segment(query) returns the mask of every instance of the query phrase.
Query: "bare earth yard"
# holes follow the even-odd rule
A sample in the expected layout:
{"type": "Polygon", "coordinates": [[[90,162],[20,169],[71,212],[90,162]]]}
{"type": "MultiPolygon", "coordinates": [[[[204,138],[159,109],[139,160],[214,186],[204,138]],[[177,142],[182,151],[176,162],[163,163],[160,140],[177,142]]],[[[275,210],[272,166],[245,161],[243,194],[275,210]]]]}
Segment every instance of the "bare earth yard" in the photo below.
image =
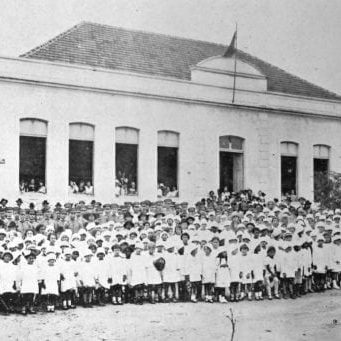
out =
{"type": "Polygon", "coordinates": [[[186,303],[170,304],[162,304],[137,306],[133,305],[97,307],[92,309],[77,308],[71,311],[58,311],[54,314],[40,314],[23,317],[19,315],[0,316],[0,340],[131,340],[230,340],[231,326],[226,316],[231,306],[237,319],[235,340],[337,340],[341,340],[341,291],[332,290],[322,294],[312,294],[296,300],[289,300],[254,302],[245,302],[229,304],[186,303]]]}

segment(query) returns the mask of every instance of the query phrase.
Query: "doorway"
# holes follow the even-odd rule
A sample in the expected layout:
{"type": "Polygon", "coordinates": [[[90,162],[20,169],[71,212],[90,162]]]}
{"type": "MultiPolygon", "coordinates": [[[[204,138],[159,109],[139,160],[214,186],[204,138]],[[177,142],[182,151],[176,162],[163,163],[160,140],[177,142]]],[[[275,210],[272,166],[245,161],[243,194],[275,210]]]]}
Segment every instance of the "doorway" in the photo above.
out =
{"type": "Polygon", "coordinates": [[[283,195],[292,194],[297,194],[297,157],[291,156],[281,156],[281,190],[283,195]]]}
{"type": "Polygon", "coordinates": [[[239,153],[220,151],[219,158],[220,156],[220,191],[224,191],[225,186],[229,192],[235,192],[239,191],[243,189],[243,154],[239,153]]]}

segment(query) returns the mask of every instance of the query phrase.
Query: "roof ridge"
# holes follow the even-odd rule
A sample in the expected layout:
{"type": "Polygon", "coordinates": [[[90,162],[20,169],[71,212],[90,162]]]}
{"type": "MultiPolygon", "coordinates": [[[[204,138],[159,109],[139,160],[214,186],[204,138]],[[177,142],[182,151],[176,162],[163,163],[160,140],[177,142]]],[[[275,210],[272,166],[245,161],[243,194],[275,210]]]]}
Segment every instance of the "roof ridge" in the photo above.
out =
{"type": "MultiPolygon", "coordinates": [[[[182,79],[190,79],[189,68],[206,58],[215,55],[221,55],[228,45],[207,41],[161,33],[116,26],[88,21],[82,21],[67,30],[35,48],[19,56],[22,57],[50,60],[65,61],[69,63],[84,64],[116,69],[131,70],[138,68],[140,73],[160,74],[182,79]],[[126,48],[123,41],[118,40],[118,46],[122,51],[122,55],[117,56],[116,50],[110,38],[111,35],[124,36],[130,34],[135,37],[136,41],[131,42],[130,46],[126,48]],[[136,61],[133,57],[129,58],[124,57],[128,53],[134,54],[141,44],[147,44],[153,54],[153,58],[144,55],[142,50],[142,61],[136,61]],[[110,45],[105,55],[99,58],[97,50],[103,47],[96,43],[106,36],[106,47],[110,45]],[[195,49],[187,52],[181,58],[181,52],[174,58],[169,56],[175,55],[171,51],[172,46],[176,46],[180,50],[191,46],[195,49]],[[80,46],[74,43],[65,43],[72,35],[79,36],[80,41],[85,41],[84,46],[80,46]],[[158,42],[164,43],[165,53],[156,51],[158,42]],[[160,59],[166,56],[168,64],[164,65],[160,59]],[[54,46],[60,53],[55,55],[54,46]],[[89,39],[92,41],[90,49],[88,45],[89,39]],[[93,35],[89,38],[87,35],[90,31],[93,35]],[[89,54],[89,59],[85,54],[89,54]],[[146,40],[149,35],[150,39],[146,40]]],[[[297,94],[312,97],[341,100],[341,95],[288,72],[281,68],[242,50],[238,49],[238,55],[242,60],[252,65],[266,76],[268,80],[268,91],[277,91],[282,93],[297,94]]]]}
{"type": "Polygon", "coordinates": [[[81,22],[64,31],[51,39],[50,39],[25,53],[20,55],[19,57],[29,57],[36,52],[50,45],[60,39],[64,37],[72,32],[76,29],[78,28],[86,22],[81,22]]]}
{"type": "MultiPolygon", "coordinates": [[[[331,95],[336,96],[340,99],[340,95],[335,92],[334,92],[316,84],[309,81],[303,78],[285,70],[279,67],[278,66],[263,60],[242,50],[236,50],[241,53],[246,55],[252,59],[256,59],[262,63],[265,64],[269,67],[277,69],[279,71],[291,76],[292,77],[307,84],[316,88],[317,89],[322,90],[327,92],[331,95]]],[[[253,66],[259,69],[259,66],[255,65],[253,66]]]]}
{"type": "Polygon", "coordinates": [[[104,27],[113,28],[130,32],[141,33],[147,34],[149,35],[153,35],[172,38],[181,40],[185,40],[189,41],[198,42],[215,45],[217,46],[224,47],[226,48],[228,45],[223,44],[215,42],[208,41],[206,40],[202,40],[174,35],[163,33],[155,32],[139,29],[128,28],[119,26],[98,23],[90,21],[83,21],[79,24],[90,24],[96,26],[104,27]]]}

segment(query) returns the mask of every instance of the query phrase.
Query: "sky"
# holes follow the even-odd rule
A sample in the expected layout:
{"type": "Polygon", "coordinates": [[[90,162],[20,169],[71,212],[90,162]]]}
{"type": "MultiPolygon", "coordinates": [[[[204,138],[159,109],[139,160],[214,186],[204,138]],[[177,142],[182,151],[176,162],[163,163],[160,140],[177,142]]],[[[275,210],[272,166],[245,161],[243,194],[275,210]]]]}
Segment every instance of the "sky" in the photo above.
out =
{"type": "Polygon", "coordinates": [[[0,56],[17,56],[46,41],[82,21],[87,21],[202,40],[225,44],[229,43],[238,22],[238,48],[243,50],[298,76],[341,95],[341,0],[336,0],[0,0],[0,56]]]}

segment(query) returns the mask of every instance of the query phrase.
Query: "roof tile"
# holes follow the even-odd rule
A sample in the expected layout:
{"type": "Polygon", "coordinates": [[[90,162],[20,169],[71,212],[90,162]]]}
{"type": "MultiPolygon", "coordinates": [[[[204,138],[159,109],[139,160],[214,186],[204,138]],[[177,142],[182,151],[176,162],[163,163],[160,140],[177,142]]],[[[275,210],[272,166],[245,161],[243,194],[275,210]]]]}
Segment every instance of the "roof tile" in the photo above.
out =
{"type": "MultiPolygon", "coordinates": [[[[45,43],[22,55],[20,57],[92,66],[155,75],[171,77],[180,79],[189,80],[191,67],[212,56],[222,55],[226,49],[224,45],[154,33],[144,32],[87,22],[82,22],[45,43]]],[[[238,50],[238,58],[256,68],[268,78],[268,91],[328,99],[341,100],[340,96],[288,73],[283,70],[242,51],[238,50]]]]}

